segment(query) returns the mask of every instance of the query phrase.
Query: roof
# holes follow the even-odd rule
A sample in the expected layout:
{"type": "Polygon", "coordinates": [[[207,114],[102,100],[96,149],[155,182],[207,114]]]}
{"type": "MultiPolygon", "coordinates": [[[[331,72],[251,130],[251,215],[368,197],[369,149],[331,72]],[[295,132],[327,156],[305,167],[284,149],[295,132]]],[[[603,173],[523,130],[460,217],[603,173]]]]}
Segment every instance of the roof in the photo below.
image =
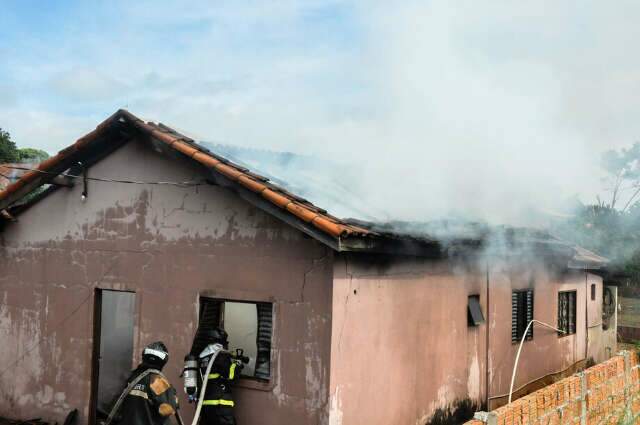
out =
{"type": "Polygon", "coordinates": [[[98,154],[109,149],[104,146],[101,150],[99,145],[113,144],[114,136],[131,137],[142,135],[156,143],[161,143],[166,148],[207,168],[223,179],[250,192],[292,218],[306,224],[305,229],[312,228],[330,238],[338,245],[341,239],[352,237],[376,237],[376,233],[363,227],[349,223],[330,214],[325,210],[273,183],[267,178],[257,174],[220,156],[197,144],[194,140],[160,123],[146,122],[127,111],[121,109],[101,123],[95,129],[55,155],[40,163],[34,170],[22,173],[17,180],[0,190],[0,211],[15,205],[30,192],[78,163],[78,158],[86,158],[88,153],[98,154]]]}
{"type": "MultiPolygon", "coordinates": [[[[389,222],[382,224],[352,219],[339,218],[264,176],[256,173],[210,150],[188,137],[161,123],[146,122],[122,108],[101,123],[95,129],[55,155],[43,161],[30,171],[16,170],[8,167],[22,168],[25,164],[5,164],[5,171],[13,170],[6,182],[14,178],[18,178],[0,190],[0,222],[10,220],[21,211],[66,184],[61,174],[80,175],[82,171],[130,140],[142,139],[169,156],[196,162],[203,167],[209,181],[232,190],[249,202],[338,251],[370,252],[425,256],[439,256],[464,249],[490,246],[497,237],[503,240],[516,236],[522,242],[544,247],[548,252],[561,253],[562,258],[580,268],[600,269],[607,260],[585,250],[580,250],[548,235],[535,234],[507,229],[493,229],[483,224],[450,222],[415,223],[389,222]],[[53,183],[49,189],[34,196],[28,196],[47,183],[53,183]]],[[[296,173],[297,177],[308,178],[309,173],[296,173]]]]}
{"type": "Polygon", "coordinates": [[[576,253],[569,264],[569,268],[582,268],[601,269],[605,268],[610,261],[604,257],[598,255],[593,252],[583,248],[579,246],[574,246],[576,253]]]}
{"type": "Polygon", "coordinates": [[[35,164],[11,163],[6,163],[4,164],[0,164],[0,190],[2,190],[8,186],[13,182],[19,179],[26,171],[20,168],[28,168],[33,166],[35,164]]]}
{"type": "Polygon", "coordinates": [[[365,182],[360,177],[361,169],[340,156],[322,157],[315,155],[308,155],[291,152],[249,148],[242,146],[198,141],[198,144],[233,162],[269,178],[271,182],[291,192],[327,209],[336,217],[355,217],[369,221],[379,221],[388,215],[385,211],[377,210],[363,194],[367,192],[365,183],[375,187],[376,182],[365,182]]]}

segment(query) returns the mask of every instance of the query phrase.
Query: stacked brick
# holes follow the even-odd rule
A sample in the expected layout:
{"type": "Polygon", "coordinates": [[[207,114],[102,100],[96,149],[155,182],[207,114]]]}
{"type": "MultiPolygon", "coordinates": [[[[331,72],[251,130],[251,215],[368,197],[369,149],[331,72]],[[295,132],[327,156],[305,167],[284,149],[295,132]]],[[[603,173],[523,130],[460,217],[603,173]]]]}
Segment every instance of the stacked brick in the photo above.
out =
{"type": "Polygon", "coordinates": [[[622,425],[640,423],[640,364],[638,353],[625,351],[603,363],[594,366],[580,373],[559,381],[488,413],[476,414],[476,419],[469,421],[464,425],[560,425],[581,424],[592,425],[599,424],[622,425]]]}

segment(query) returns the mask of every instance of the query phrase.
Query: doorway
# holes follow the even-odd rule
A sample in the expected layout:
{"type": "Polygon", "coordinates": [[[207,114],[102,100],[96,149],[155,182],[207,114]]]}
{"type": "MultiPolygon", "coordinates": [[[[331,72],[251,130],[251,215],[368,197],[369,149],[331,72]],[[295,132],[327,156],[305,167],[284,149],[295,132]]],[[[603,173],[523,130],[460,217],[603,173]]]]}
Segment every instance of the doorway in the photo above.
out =
{"type": "Polygon", "coordinates": [[[92,388],[91,401],[91,423],[96,423],[96,419],[106,417],[115,401],[120,394],[132,369],[134,336],[135,292],[96,289],[95,298],[94,321],[93,356],[92,388]]]}

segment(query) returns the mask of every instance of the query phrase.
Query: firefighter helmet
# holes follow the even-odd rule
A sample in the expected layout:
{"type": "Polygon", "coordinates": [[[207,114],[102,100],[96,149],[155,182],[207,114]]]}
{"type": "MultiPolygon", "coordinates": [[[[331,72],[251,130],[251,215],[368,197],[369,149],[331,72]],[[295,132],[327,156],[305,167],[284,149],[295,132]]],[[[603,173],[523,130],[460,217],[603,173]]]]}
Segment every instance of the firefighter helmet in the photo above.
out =
{"type": "Polygon", "coordinates": [[[160,369],[167,363],[169,355],[168,350],[165,344],[161,341],[157,341],[150,344],[145,347],[143,351],[142,356],[143,362],[155,368],[160,369]]]}
{"type": "Polygon", "coordinates": [[[218,328],[214,328],[207,331],[206,334],[207,342],[210,344],[218,344],[222,345],[226,349],[228,346],[228,334],[223,328],[219,327],[218,328]]]}

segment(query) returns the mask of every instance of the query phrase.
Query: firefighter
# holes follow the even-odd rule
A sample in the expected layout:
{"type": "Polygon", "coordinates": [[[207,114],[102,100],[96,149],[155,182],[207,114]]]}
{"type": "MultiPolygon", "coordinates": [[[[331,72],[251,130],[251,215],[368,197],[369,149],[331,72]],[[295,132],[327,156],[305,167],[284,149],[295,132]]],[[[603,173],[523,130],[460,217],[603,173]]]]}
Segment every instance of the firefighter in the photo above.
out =
{"type": "MultiPolygon", "coordinates": [[[[129,391],[124,400],[118,416],[120,420],[117,425],[163,425],[168,424],[168,419],[175,414],[178,407],[178,400],[175,390],[164,376],[151,372],[145,376],[129,391]]],[[[142,362],[131,374],[126,384],[129,384],[144,372],[150,369],[161,371],[168,360],[168,350],[163,342],[154,342],[145,347],[142,353],[142,362]]]]}
{"type": "Polygon", "coordinates": [[[216,356],[210,371],[202,407],[202,418],[200,424],[205,425],[235,425],[234,408],[234,402],[231,390],[231,384],[239,375],[242,368],[242,364],[233,360],[231,355],[228,351],[228,336],[225,330],[221,328],[216,328],[206,333],[209,344],[200,355],[200,365],[203,375],[205,372],[212,355],[216,356]]]}

